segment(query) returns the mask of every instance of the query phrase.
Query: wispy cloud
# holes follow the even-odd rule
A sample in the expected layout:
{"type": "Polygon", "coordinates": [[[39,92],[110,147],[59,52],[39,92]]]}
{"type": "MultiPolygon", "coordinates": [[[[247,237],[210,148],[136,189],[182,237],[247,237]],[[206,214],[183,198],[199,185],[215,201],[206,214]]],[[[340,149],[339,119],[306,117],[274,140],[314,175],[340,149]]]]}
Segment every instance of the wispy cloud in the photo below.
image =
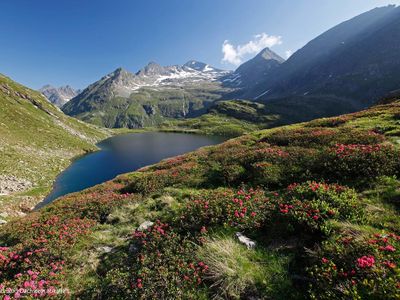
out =
{"type": "Polygon", "coordinates": [[[253,39],[245,44],[239,45],[236,46],[232,44],[227,40],[225,40],[222,46],[222,52],[224,56],[222,62],[231,64],[235,65],[239,65],[243,60],[244,56],[251,54],[255,54],[259,52],[263,49],[267,47],[272,47],[276,45],[282,44],[282,40],[281,36],[269,35],[265,33],[254,35],[253,39]]]}

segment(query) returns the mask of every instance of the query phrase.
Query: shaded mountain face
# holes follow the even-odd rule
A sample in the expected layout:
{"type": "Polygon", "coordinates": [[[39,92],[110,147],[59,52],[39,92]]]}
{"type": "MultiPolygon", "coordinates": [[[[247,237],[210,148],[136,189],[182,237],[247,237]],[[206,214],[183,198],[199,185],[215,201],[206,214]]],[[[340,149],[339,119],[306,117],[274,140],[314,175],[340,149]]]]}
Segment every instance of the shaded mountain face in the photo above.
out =
{"type": "Polygon", "coordinates": [[[237,68],[233,73],[228,75],[223,80],[224,85],[232,87],[240,88],[240,90],[245,92],[266,79],[275,70],[280,67],[280,66],[285,60],[277,54],[268,48],[266,48],[257,55],[252,59],[244,63],[237,68]]]}
{"type": "Polygon", "coordinates": [[[230,71],[224,71],[196,61],[190,61],[184,65],[164,66],[152,62],[134,74],[120,68],[102,78],[88,87],[63,107],[63,112],[89,122],[108,127],[126,127],[133,128],[158,125],[165,118],[178,118],[200,114],[214,101],[220,98],[231,89],[222,86],[220,79],[228,75],[230,71]]]}
{"type": "Polygon", "coordinates": [[[61,108],[63,105],[73,98],[79,94],[80,90],[76,90],[70,86],[69,85],[63,86],[57,88],[50,85],[44,85],[39,91],[52,103],[57,106],[61,108]]]}
{"type": "Polygon", "coordinates": [[[343,23],[331,29],[310,42],[304,47],[298,51],[271,73],[263,78],[256,86],[242,93],[241,97],[267,101],[274,99],[281,99],[284,105],[295,98],[302,97],[318,106],[324,105],[325,98],[336,98],[338,101],[348,103],[350,112],[374,104],[379,98],[400,87],[400,7],[388,6],[372,10],[343,23]]]}

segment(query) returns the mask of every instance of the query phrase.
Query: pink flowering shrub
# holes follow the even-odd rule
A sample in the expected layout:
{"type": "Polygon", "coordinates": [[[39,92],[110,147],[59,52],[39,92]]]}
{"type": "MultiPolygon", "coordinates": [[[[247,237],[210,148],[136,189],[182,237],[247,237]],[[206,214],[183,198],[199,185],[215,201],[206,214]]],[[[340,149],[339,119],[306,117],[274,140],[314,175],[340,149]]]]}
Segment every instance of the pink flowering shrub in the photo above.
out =
{"type": "Polygon", "coordinates": [[[192,231],[197,231],[204,226],[219,226],[223,225],[241,229],[256,228],[260,227],[266,217],[267,207],[269,202],[262,190],[246,189],[243,188],[236,191],[229,189],[221,189],[209,192],[204,191],[201,198],[197,197],[190,200],[178,216],[177,221],[180,227],[192,231]]]}
{"type": "Polygon", "coordinates": [[[332,179],[336,178],[342,182],[357,182],[359,185],[366,182],[369,182],[380,176],[389,175],[387,176],[395,175],[399,170],[399,162],[400,152],[391,145],[381,144],[370,145],[358,144],[337,144],[331,148],[324,158],[325,171],[322,171],[325,176],[332,179]]]}
{"type": "Polygon", "coordinates": [[[167,186],[172,186],[176,184],[193,184],[193,182],[197,182],[202,178],[202,174],[197,162],[193,161],[190,161],[178,163],[172,160],[171,165],[168,164],[168,161],[163,163],[161,166],[156,166],[145,169],[141,172],[134,173],[133,177],[130,178],[130,183],[121,190],[122,193],[129,193],[148,194],[159,190],[167,186]]]}
{"type": "Polygon", "coordinates": [[[310,294],[313,299],[398,299],[400,295],[400,270],[399,266],[400,262],[400,236],[392,233],[386,234],[376,234],[367,238],[360,239],[350,235],[340,235],[333,239],[323,243],[322,249],[318,252],[319,260],[316,265],[309,270],[314,282],[310,287],[310,294]]]}
{"type": "Polygon", "coordinates": [[[54,296],[56,289],[61,287],[60,282],[64,276],[63,268],[64,266],[64,261],[59,261],[51,255],[49,250],[45,248],[33,249],[28,251],[12,249],[7,247],[0,247],[0,278],[2,278],[0,285],[0,290],[5,292],[5,300],[8,297],[16,299],[27,296],[35,299],[54,296]],[[52,257],[52,262],[48,264],[44,264],[40,263],[52,257]]]}
{"type": "Polygon", "coordinates": [[[285,224],[292,227],[300,226],[300,230],[313,231],[321,231],[329,234],[330,228],[326,221],[331,220],[338,220],[358,222],[362,221],[363,217],[362,208],[358,201],[356,192],[351,189],[334,184],[329,184],[313,182],[307,182],[302,184],[292,184],[287,188],[287,192],[280,197],[276,197],[272,200],[275,206],[275,214],[276,218],[285,224]]]}
{"type": "MultiPolygon", "coordinates": [[[[64,220],[56,215],[45,220],[30,223],[30,231],[25,233],[25,239],[21,239],[21,242],[9,247],[0,247],[0,278],[2,278],[1,284],[7,295],[16,299],[20,297],[27,296],[34,298],[41,298],[55,295],[55,289],[63,287],[64,269],[65,262],[63,256],[81,237],[90,233],[91,228],[94,224],[93,220],[73,218],[64,220]],[[29,290],[38,290],[38,292],[30,293],[29,290]]],[[[17,233],[20,228],[16,227],[17,233]]]]}
{"type": "Polygon", "coordinates": [[[108,272],[106,276],[106,282],[109,287],[103,296],[107,298],[130,299],[171,299],[175,298],[190,299],[196,299],[197,292],[201,290],[203,281],[204,274],[208,270],[208,266],[201,261],[197,261],[193,255],[195,251],[195,241],[178,234],[167,224],[158,221],[155,225],[144,231],[136,231],[132,234],[131,247],[135,249],[121,266],[118,266],[108,272]]]}
{"type": "Polygon", "coordinates": [[[311,127],[337,127],[344,124],[353,119],[352,115],[350,114],[347,115],[339,116],[340,117],[324,118],[310,121],[307,125],[311,127]]]}
{"type": "Polygon", "coordinates": [[[87,236],[92,233],[94,227],[98,224],[104,222],[107,216],[114,207],[121,204],[129,198],[135,198],[133,195],[119,194],[109,190],[111,188],[118,188],[117,184],[105,187],[101,190],[93,189],[79,195],[72,195],[56,202],[49,207],[28,215],[17,222],[9,223],[2,227],[0,238],[4,246],[0,247],[0,289],[5,291],[5,297],[16,299],[21,297],[36,298],[55,297],[59,288],[64,288],[63,293],[58,297],[67,297],[67,289],[66,278],[71,271],[69,257],[71,250],[87,236]]]}
{"type": "Polygon", "coordinates": [[[372,131],[360,130],[345,128],[335,129],[337,128],[311,127],[304,127],[299,129],[278,130],[261,140],[263,142],[278,146],[297,146],[306,147],[331,146],[337,143],[342,143],[349,144],[347,143],[362,144],[377,144],[385,141],[385,137],[372,131]]]}

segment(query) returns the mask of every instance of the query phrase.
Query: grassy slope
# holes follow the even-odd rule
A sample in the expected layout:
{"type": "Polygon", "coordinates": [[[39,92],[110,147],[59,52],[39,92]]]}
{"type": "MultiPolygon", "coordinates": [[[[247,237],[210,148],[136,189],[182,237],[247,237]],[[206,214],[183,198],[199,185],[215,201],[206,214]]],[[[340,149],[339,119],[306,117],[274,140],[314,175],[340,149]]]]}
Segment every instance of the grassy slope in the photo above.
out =
{"type": "Polygon", "coordinates": [[[59,287],[69,288],[74,294],[86,298],[130,299],[205,298],[216,296],[235,298],[250,296],[278,299],[299,299],[313,297],[328,299],[358,298],[379,299],[398,299],[400,251],[399,233],[400,223],[399,213],[400,181],[394,176],[399,176],[400,100],[358,113],[257,132],[158,163],[82,192],[66,196],[38,212],[3,227],[0,236],[0,244],[11,247],[3,251],[6,257],[12,251],[24,258],[27,252],[45,247],[44,254],[32,254],[29,262],[19,262],[12,268],[6,263],[0,269],[3,273],[5,287],[22,286],[29,268],[39,272],[39,278],[59,287]],[[237,242],[234,236],[235,231],[242,231],[257,242],[256,250],[248,250],[237,242]],[[133,230],[144,220],[162,220],[144,235],[133,230]],[[235,210],[242,212],[243,207],[236,198],[242,200],[248,211],[237,217],[235,210]],[[50,263],[64,266],[62,271],[49,267],[50,263]],[[362,146],[345,146],[343,153],[337,144],[362,146]],[[332,184],[304,183],[310,180],[332,184]],[[293,182],[301,185],[287,188],[293,182]],[[18,271],[22,277],[13,278],[18,271]],[[375,261],[367,260],[374,256],[375,261]]]}
{"type": "Polygon", "coordinates": [[[259,129],[264,129],[307,121],[322,117],[329,117],[339,115],[344,112],[352,112],[357,110],[346,102],[340,101],[334,97],[326,98],[321,103],[321,98],[316,96],[308,97],[304,96],[293,99],[288,98],[286,104],[283,106],[280,100],[275,100],[264,103],[242,100],[232,100],[216,102],[208,111],[207,113],[195,118],[179,119],[168,120],[161,125],[162,130],[169,131],[179,131],[194,132],[204,134],[230,136],[234,137],[249,133],[259,129]]]}
{"type": "Polygon", "coordinates": [[[208,113],[195,118],[182,119],[178,120],[168,120],[161,125],[161,129],[167,131],[177,131],[192,132],[210,135],[219,135],[235,137],[257,130],[269,127],[273,127],[279,125],[279,116],[277,115],[271,114],[266,111],[265,105],[259,103],[242,100],[231,100],[218,102],[208,110],[208,113]]]}
{"type": "Polygon", "coordinates": [[[0,174],[7,176],[12,175],[31,182],[33,186],[25,191],[7,196],[0,196],[0,202],[1,210],[13,213],[23,201],[30,207],[47,193],[48,193],[57,174],[67,167],[72,157],[97,149],[94,144],[108,135],[106,132],[66,116],[55,107],[46,101],[42,95],[19,84],[0,74],[0,157],[0,174]]]}

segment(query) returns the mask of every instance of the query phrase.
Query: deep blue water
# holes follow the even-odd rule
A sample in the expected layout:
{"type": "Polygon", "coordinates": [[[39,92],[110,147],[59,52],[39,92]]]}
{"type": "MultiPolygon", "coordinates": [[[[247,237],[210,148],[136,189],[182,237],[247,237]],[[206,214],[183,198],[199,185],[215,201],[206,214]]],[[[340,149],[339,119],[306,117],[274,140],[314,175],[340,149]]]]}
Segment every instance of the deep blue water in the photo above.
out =
{"type": "Polygon", "coordinates": [[[39,208],[51,202],[61,196],[74,192],[80,191],[84,189],[109,180],[120,174],[131,172],[147,165],[153,164],[165,158],[185,153],[196,149],[203,146],[217,144],[223,142],[226,138],[221,137],[176,133],[150,132],[148,133],[142,133],[126,134],[112,137],[98,144],[101,150],[97,152],[88,154],[76,160],[63,172],[57,177],[52,192],[36,207],[39,208]]]}

